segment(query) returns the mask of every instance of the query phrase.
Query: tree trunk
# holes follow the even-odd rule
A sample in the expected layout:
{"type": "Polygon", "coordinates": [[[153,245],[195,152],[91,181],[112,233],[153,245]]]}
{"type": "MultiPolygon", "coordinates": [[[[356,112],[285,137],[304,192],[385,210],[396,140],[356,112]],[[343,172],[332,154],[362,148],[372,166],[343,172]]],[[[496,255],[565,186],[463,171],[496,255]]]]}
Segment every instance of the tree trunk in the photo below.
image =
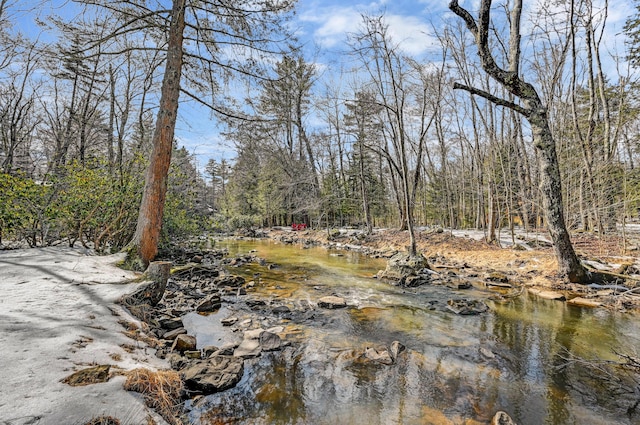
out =
{"type": "Polygon", "coordinates": [[[135,234],[130,245],[129,259],[130,263],[144,269],[157,254],[162,224],[162,220],[167,189],[168,173],[171,159],[180,90],[183,50],[183,33],[185,26],[185,0],[174,0],[172,9],[166,63],[162,86],[160,102],[153,138],[153,149],[145,180],[145,185],[135,234]]]}
{"type": "Polygon", "coordinates": [[[558,263],[558,267],[560,274],[567,277],[570,282],[585,283],[590,279],[589,273],[580,262],[573,248],[565,222],[563,207],[561,181],[554,139],[549,128],[546,113],[542,108],[535,108],[529,119],[532,129],[534,144],[540,153],[540,187],[543,198],[543,206],[546,213],[547,227],[554,245],[554,249],[558,263]]]}
{"type": "Polygon", "coordinates": [[[124,296],[122,299],[123,304],[130,307],[144,305],[155,306],[160,302],[164,294],[169,276],[172,262],[166,261],[157,261],[150,263],[145,276],[148,281],[140,285],[136,291],[131,294],[124,296]]]}

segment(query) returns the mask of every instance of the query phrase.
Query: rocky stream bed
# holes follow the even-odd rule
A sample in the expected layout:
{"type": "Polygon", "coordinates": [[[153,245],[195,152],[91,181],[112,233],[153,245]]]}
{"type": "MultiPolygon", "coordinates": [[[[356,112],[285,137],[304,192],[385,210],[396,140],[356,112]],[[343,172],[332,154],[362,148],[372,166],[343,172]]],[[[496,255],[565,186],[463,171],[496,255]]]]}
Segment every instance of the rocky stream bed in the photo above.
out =
{"type": "MultiPolygon", "coordinates": [[[[229,256],[225,250],[186,250],[174,252],[165,259],[172,262],[174,268],[161,300],[154,306],[146,305],[130,306],[132,312],[150,326],[148,334],[154,338],[158,356],[167,359],[184,381],[185,423],[195,416],[207,423],[270,423],[257,420],[245,422],[240,411],[235,418],[227,411],[216,413],[208,403],[206,396],[231,389],[242,381],[252,380],[247,375],[260,361],[261,356],[278,356],[289,359],[289,363],[302,362],[310,344],[309,325],[316,329],[332,328],[340,310],[350,308],[349,300],[323,286],[314,287],[313,297],[302,299],[268,294],[284,289],[264,278],[258,270],[268,271],[280,267],[252,253],[229,256]],[[215,316],[215,323],[208,321],[209,334],[203,339],[194,330],[196,320],[215,316]],[[249,264],[254,272],[248,278],[235,271],[247,271],[249,264]]],[[[453,315],[483,315],[489,310],[487,301],[502,303],[521,295],[525,288],[516,274],[492,269],[479,270],[464,263],[453,263],[445,257],[437,255],[410,257],[395,250],[381,250],[352,243],[320,242],[294,234],[281,233],[277,238],[281,244],[298,244],[302,249],[323,244],[326,248],[361,251],[370,256],[387,259],[387,268],[370,277],[418,295],[422,288],[437,289],[439,297],[427,301],[427,309],[453,315]],[[462,297],[466,290],[480,286],[485,289],[482,296],[462,297]]],[[[341,360],[347,359],[345,368],[395,367],[399,364],[408,364],[407,360],[421,354],[401,340],[390,341],[391,333],[386,344],[354,345],[352,349],[342,350],[341,360]]],[[[510,355],[481,347],[471,361],[482,364],[488,369],[506,370],[510,355]]],[[[485,410],[473,418],[458,418],[466,424],[488,423],[505,424],[514,423],[497,405],[490,415],[485,410]]],[[[532,288],[538,297],[565,301],[566,295],[552,288],[532,288]]],[[[459,423],[442,416],[442,421],[425,423],[459,423]]],[[[584,298],[584,305],[589,305],[589,298],[584,298]]]]}

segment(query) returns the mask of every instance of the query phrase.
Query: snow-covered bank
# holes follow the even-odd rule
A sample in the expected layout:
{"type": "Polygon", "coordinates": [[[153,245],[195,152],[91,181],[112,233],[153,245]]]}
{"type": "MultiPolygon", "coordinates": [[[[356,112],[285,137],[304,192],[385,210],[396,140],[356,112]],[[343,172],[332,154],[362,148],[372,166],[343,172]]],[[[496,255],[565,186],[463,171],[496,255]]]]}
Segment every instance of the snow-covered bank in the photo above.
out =
{"type": "Polygon", "coordinates": [[[134,274],[117,268],[115,264],[121,256],[97,256],[86,250],[56,247],[0,251],[0,425],[83,424],[99,415],[109,415],[118,418],[124,424],[143,424],[150,413],[139,395],[125,391],[122,387],[124,376],[115,377],[104,383],[73,387],[60,381],[75,371],[97,364],[109,364],[113,368],[132,369],[137,367],[166,368],[166,364],[154,356],[154,350],[124,335],[121,320],[137,322],[114,302],[118,297],[133,290],[134,284],[123,284],[135,278],[134,274]]]}

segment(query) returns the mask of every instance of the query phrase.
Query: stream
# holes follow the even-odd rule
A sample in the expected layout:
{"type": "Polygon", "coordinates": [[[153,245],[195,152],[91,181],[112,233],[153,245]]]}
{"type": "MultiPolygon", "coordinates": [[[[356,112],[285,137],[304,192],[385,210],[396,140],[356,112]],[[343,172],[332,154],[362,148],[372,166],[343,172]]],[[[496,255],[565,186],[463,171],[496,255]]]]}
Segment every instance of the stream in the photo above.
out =
{"type": "MultiPolygon", "coordinates": [[[[287,306],[292,313],[278,318],[286,340],[292,342],[286,348],[246,360],[244,376],[236,387],[198,400],[187,406],[194,424],[351,424],[355,425],[420,424],[487,424],[496,411],[505,410],[519,425],[556,424],[640,424],[640,388],[636,376],[601,368],[588,367],[582,359],[620,361],[616,353],[640,354],[640,336],[636,316],[571,306],[562,302],[539,299],[526,292],[505,302],[490,301],[493,292],[475,281],[471,289],[455,290],[444,286],[428,285],[417,288],[400,288],[372,278],[386,264],[385,260],[369,258],[355,252],[308,248],[265,240],[225,240],[216,243],[216,248],[227,248],[231,254],[254,252],[272,267],[252,263],[228,270],[256,283],[250,294],[266,300],[266,306],[287,306]],[[484,299],[490,310],[475,316],[456,315],[443,307],[451,298],[484,299]],[[392,366],[365,359],[363,354],[367,347],[382,349],[399,340],[406,348],[392,366]],[[334,294],[347,299],[348,308],[329,310],[317,308],[317,299],[334,294]]],[[[209,317],[192,314],[184,321],[189,333],[197,336],[199,346],[218,345],[242,337],[222,328],[220,319],[252,313],[231,302],[209,317]]],[[[259,310],[253,316],[257,326],[274,324],[267,314],[259,310]]]]}

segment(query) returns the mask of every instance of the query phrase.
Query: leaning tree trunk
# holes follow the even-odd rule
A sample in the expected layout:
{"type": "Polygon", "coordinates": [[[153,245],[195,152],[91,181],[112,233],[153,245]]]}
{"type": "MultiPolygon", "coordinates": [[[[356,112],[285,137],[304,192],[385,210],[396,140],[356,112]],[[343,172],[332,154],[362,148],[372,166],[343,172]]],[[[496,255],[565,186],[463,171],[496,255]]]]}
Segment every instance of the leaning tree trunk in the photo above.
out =
{"type": "Polygon", "coordinates": [[[554,250],[558,263],[558,269],[560,274],[567,277],[572,282],[587,282],[590,278],[589,273],[579,260],[572,245],[566,225],[564,216],[560,172],[554,140],[549,126],[545,111],[541,108],[535,108],[535,112],[528,118],[532,129],[534,145],[540,151],[540,187],[543,198],[543,207],[546,213],[547,227],[554,246],[554,250]]]}
{"type": "Polygon", "coordinates": [[[183,33],[185,26],[185,6],[186,0],[174,0],[171,15],[166,63],[162,86],[159,109],[153,136],[153,149],[147,171],[143,195],[135,235],[130,245],[129,256],[129,263],[136,268],[144,269],[157,254],[162,225],[162,221],[167,189],[168,172],[170,165],[177,114],[182,66],[183,48],[183,33]]]}

